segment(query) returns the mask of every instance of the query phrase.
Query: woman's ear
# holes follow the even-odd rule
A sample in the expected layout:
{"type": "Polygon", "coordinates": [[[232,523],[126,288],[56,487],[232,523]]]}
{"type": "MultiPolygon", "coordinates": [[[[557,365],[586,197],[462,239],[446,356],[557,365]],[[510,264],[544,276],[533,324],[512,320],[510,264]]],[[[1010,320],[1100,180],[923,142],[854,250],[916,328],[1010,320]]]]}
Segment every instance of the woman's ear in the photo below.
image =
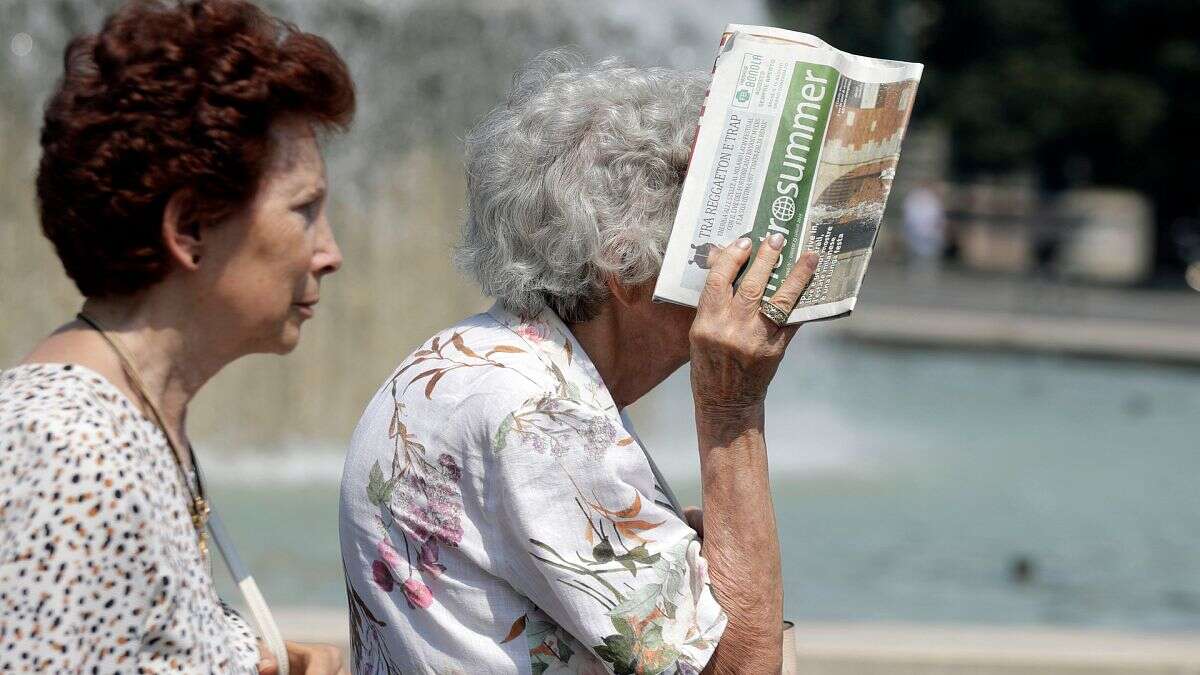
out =
{"type": "Polygon", "coordinates": [[[178,190],[170,197],[164,210],[162,222],[162,238],[169,258],[176,264],[188,270],[197,270],[202,257],[201,226],[191,216],[192,194],[187,190],[178,190]]]}

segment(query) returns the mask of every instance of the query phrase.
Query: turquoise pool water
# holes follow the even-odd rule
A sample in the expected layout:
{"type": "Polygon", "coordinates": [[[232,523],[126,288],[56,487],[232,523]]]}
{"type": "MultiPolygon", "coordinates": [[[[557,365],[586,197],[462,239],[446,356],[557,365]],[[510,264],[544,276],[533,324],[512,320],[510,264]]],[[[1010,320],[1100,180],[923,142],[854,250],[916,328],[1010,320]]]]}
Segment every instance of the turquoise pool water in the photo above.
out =
{"type": "MultiPolygon", "coordinates": [[[[770,390],[768,441],[783,546],[789,618],[811,619],[1064,624],[1155,630],[1200,630],[1200,442],[1200,370],[990,353],[885,349],[833,342],[816,327],[798,340],[770,390]],[[1024,583],[1013,580],[1013,566],[1025,559],[1030,571],[1024,583]]],[[[272,603],[340,606],[343,602],[336,534],[336,486],[340,448],[209,458],[214,494],[272,603]]],[[[682,499],[697,504],[699,494],[688,381],[683,371],[634,407],[639,431],[682,499]]]]}

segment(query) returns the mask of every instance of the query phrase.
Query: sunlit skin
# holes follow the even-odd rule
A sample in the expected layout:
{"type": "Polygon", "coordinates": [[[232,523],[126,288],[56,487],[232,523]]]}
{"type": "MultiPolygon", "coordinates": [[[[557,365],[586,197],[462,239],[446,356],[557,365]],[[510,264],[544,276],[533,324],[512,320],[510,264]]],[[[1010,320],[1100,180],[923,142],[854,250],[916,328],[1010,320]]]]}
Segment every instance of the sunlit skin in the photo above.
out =
{"type": "MultiPolygon", "coordinates": [[[[763,292],[784,241],[776,234],[759,250],[737,289],[732,284],[751,255],[749,239],[740,240],[712,254],[712,267],[697,310],[652,302],[652,284],[624,287],[612,280],[608,285],[610,296],[597,318],[571,325],[571,330],[594,364],[619,407],[630,405],[690,360],[705,511],[690,508],[684,517],[703,537],[702,551],[708,563],[715,596],[727,614],[728,626],[705,673],[779,672],[782,664],[782,582],[779,544],[770,489],[764,433],[766,392],[797,326],[777,328],[758,312],[763,292]]],[[[812,277],[818,259],[806,253],[771,299],[785,310],[792,308],[812,277]]]]}
{"type": "MultiPolygon", "coordinates": [[[[315,315],[322,279],[342,266],[342,257],[326,214],[327,175],[316,136],[307,120],[289,116],[274,122],[270,131],[270,152],[259,185],[247,204],[221,222],[188,225],[183,210],[187,200],[180,192],[170,199],[163,215],[162,232],[170,270],[162,281],[130,296],[87,299],[83,311],[101,322],[127,347],[149,395],[160,409],[168,432],[178,447],[187,447],[186,409],[193,396],[210,378],[235,359],[254,353],[288,353],[298,345],[302,324],[315,315]]],[[[23,363],[75,363],[96,371],[149,413],[111,348],[81,321],[71,321],[37,344],[23,363]]],[[[294,673],[344,673],[336,647],[287,642],[288,658],[294,673]]],[[[278,670],[274,660],[264,648],[260,671],[268,674],[278,670]]]]}
{"type": "Polygon", "coordinates": [[[211,318],[213,338],[226,342],[222,349],[233,358],[250,353],[288,353],[298,344],[301,324],[315,314],[322,278],[342,266],[342,257],[325,210],[327,185],[324,164],[312,129],[300,120],[286,120],[273,128],[272,141],[274,146],[267,174],[248,207],[229,222],[202,236],[203,263],[196,268],[192,285],[195,311],[211,318]]]}
{"type": "MultiPolygon", "coordinates": [[[[325,211],[326,175],[317,140],[309,124],[299,118],[283,118],[270,131],[271,149],[260,185],[246,205],[222,222],[188,226],[182,210],[185,200],[178,194],[167,203],[161,229],[171,269],[163,280],[133,295],[87,299],[83,310],[114,332],[133,354],[138,369],[173,434],[183,440],[187,404],[204,383],[226,365],[249,353],[288,353],[297,345],[302,324],[315,314],[322,279],[339,268],[343,260],[325,211]]],[[[72,362],[94,369],[134,400],[139,400],[113,352],[96,334],[79,321],[71,321],[38,344],[23,362],[72,362]]]]}
{"type": "Polygon", "coordinates": [[[598,369],[617,406],[622,409],[635,402],[685,364],[690,359],[688,334],[696,314],[695,308],[652,301],[654,281],[631,287],[623,286],[611,279],[608,284],[610,299],[602,307],[598,316],[585,322],[569,324],[572,334],[579,340],[598,369]]]}

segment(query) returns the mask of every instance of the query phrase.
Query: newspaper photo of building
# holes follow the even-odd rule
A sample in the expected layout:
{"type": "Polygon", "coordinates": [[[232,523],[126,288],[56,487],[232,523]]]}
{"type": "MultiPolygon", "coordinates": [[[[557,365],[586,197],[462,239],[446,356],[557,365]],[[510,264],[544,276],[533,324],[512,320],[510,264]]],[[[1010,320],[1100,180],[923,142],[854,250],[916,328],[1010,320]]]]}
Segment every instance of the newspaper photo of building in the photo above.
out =
{"type": "Polygon", "coordinates": [[[680,203],[654,291],[655,300],[697,306],[706,281],[713,252],[740,236],[750,237],[753,254],[773,233],[783,236],[780,259],[767,280],[763,297],[773,297],[806,251],[819,253],[817,266],[804,295],[789,314],[789,324],[843,317],[852,312],[876,241],[923,68],[921,64],[858,56],[837,50],[815,36],[770,27],[730,24],[723,35],[680,197],[680,203]]]}
{"type": "Polygon", "coordinates": [[[916,79],[887,83],[865,83],[842,76],[839,82],[816,176],[805,249],[821,251],[822,259],[817,278],[804,295],[801,304],[825,303],[855,296],[862,281],[890,190],[917,87],[916,79]]]}

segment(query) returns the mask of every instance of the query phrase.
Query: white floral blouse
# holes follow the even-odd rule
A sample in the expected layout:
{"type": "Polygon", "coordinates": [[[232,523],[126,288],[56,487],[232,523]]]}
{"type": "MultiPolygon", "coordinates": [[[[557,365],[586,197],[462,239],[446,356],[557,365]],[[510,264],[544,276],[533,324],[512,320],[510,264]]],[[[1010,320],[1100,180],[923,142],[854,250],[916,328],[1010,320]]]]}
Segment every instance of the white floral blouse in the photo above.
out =
{"type": "Polygon", "coordinates": [[[353,657],[357,673],[696,673],[709,662],[727,618],[714,598],[696,535],[671,507],[637,439],[624,421],[597,371],[565,325],[550,310],[533,319],[520,319],[497,306],[438,334],[410,356],[374,396],[357,427],[345,465],[341,491],[341,542],[350,608],[353,657]]]}

